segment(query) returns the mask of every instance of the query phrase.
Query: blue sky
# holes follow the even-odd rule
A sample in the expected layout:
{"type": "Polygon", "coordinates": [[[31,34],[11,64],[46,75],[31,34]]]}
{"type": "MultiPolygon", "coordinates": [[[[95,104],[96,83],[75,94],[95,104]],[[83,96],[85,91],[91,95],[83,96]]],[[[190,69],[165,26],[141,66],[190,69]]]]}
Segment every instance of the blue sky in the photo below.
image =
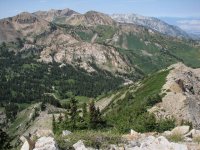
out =
{"type": "Polygon", "coordinates": [[[48,10],[52,8],[57,9],[70,8],[79,12],[83,13],[89,10],[94,10],[99,11],[110,14],[113,13],[135,13],[147,16],[152,16],[157,17],[161,16],[174,17],[200,17],[200,0],[0,0],[0,18],[11,16],[24,11],[33,12],[39,10],[48,10]]]}

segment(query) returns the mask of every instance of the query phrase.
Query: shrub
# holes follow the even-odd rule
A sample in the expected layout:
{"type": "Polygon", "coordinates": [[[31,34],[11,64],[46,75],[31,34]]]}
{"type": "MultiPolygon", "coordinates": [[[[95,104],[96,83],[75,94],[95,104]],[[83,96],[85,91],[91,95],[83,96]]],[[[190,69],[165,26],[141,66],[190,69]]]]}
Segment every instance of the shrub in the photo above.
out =
{"type": "Polygon", "coordinates": [[[158,132],[162,132],[173,129],[175,126],[175,120],[173,119],[162,119],[158,121],[158,125],[157,130],[158,132]]]}
{"type": "Polygon", "coordinates": [[[199,144],[200,144],[200,136],[196,136],[198,137],[194,137],[193,140],[195,142],[199,144]]]}
{"type": "Polygon", "coordinates": [[[183,141],[183,137],[182,134],[178,133],[175,133],[167,137],[169,141],[170,140],[172,142],[177,142],[175,143],[179,142],[182,142],[183,141]]]}

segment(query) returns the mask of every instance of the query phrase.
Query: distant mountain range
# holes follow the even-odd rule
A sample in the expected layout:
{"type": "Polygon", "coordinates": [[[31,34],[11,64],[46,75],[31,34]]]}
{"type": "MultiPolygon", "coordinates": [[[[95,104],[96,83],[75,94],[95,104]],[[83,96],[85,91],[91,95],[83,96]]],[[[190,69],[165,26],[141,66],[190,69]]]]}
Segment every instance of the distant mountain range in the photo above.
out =
{"type": "Polygon", "coordinates": [[[176,26],[167,24],[167,23],[163,21],[153,17],[148,17],[135,14],[115,14],[111,15],[111,17],[118,22],[126,23],[130,23],[147,27],[148,28],[152,29],[161,33],[164,34],[174,37],[183,38],[191,38],[191,36],[183,30],[180,28],[176,26]]]}

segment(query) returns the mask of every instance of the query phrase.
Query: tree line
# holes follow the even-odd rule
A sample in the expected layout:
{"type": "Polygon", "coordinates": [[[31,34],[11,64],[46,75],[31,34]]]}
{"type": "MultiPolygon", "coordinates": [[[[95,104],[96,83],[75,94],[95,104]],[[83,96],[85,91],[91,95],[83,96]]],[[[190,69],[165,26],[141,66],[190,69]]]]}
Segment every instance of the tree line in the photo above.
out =
{"type": "Polygon", "coordinates": [[[102,117],[102,115],[98,107],[96,109],[94,101],[91,101],[88,107],[86,103],[83,103],[81,107],[82,108],[78,108],[78,102],[73,96],[70,100],[70,102],[69,106],[63,116],[61,113],[56,120],[54,114],[53,117],[52,124],[54,133],[60,133],[64,130],[68,130],[72,131],[77,130],[98,129],[102,129],[103,128],[108,127],[108,125],[106,119],[102,117]]]}

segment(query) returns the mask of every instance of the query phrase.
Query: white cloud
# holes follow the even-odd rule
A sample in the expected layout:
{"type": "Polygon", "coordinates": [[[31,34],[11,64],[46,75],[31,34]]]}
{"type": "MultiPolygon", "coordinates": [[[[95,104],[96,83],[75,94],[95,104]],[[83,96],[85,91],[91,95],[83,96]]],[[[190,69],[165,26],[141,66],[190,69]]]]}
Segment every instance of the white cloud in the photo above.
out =
{"type": "Polygon", "coordinates": [[[193,19],[195,20],[181,20],[177,21],[179,27],[183,29],[183,30],[190,31],[200,32],[200,20],[199,20],[193,19]]]}

